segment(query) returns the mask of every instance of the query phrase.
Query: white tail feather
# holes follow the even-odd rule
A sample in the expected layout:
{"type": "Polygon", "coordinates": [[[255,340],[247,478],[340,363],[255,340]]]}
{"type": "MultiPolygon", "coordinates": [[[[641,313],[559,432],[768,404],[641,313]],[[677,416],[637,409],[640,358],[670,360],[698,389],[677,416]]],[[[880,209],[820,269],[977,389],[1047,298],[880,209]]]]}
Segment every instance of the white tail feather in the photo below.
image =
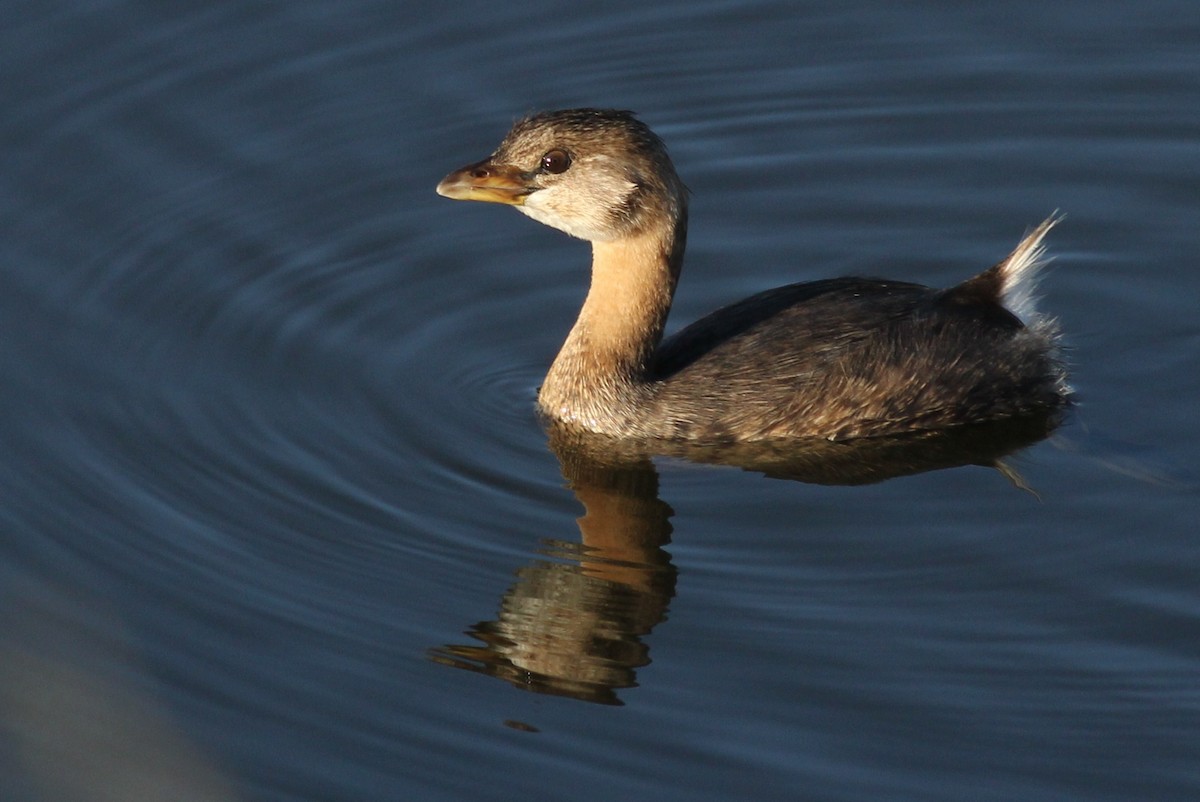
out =
{"type": "Polygon", "coordinates": [[[1002,283],[1001,290],[1002,303],[1026,325],[1032,325],[1040,319],[1036,307],[1036,282],[1038,270],[1047,263],[1043,241],[1047,233],[1064,217],[1056,213],[1045,220],[1024,238],[1001,265],[1000,270],[1002,283]]]}

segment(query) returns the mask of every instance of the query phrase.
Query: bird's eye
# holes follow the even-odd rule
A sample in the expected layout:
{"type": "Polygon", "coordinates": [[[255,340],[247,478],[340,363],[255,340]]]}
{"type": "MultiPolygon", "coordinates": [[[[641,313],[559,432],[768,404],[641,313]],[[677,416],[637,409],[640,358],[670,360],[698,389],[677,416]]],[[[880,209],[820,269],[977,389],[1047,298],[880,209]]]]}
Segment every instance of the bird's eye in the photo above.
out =
{"type": "Polygon", "coordinates": [[[566,171],[570,167],[571,161],[570,155],[566,151],[559,149],[553,149],[544,154],[541,160],[541,167],[543,171],[553,174],[560,174],[566,171]]]}

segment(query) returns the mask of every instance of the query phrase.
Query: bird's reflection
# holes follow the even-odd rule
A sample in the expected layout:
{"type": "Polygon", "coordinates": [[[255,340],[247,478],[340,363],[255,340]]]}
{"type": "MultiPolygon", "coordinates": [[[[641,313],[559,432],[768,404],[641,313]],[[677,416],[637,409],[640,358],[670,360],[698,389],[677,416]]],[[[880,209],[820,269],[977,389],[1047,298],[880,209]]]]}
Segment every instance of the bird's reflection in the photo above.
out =
{"type": "Polygon", "coordinates": [[[874,438],[841,443],[828,441],[672,446],[622,443],[610,439],[549,428],[550,446],[559,459],[564,477],[586,511],[577,521],[582,542],[543,541],[540,558],[517,570],[516,580],[501,599],[497,620],[478,623],[466,632],[477,644],[443,646],[428,653],[434,662],[494,676],[528,690],[606,704],[621,704],[617,691],[636,686],[636,670],[651,662],[643,638],[664,618],[675,589],[676,571],[663,547],[670,541],[672,509],[658,497],[658,476],[651,457],[665,455],[701,462],[733,465],[770,476],[820,484],[855,485],[968,464],[993,467],[1022,488],[1021,478],[1004,463],[1005,457],[1050,435],[1062,420],[1056,416],[1036,417],[895,438],[874,438]]]}
{"type": "Polygon", "coordinates": [[[582,542],[544,541],[540,550],[543,557],[517,570],[517,579],[502,598],[497,620],[478,623],[467,632],[482,645],[451,645],[430,651],[431,659],[439,663],[486,673],[530,690],[607,704],[620,704],[615,691],[635,685],[635,670],[649,663],[648,650],[642,639],[663,617],[674,592],[676,571],[663,547],[669,541],[671,508],[658,498],[658,476],[649,458],[612,461],[595,460],[582,451],[558,450],[563,473],[586,512],[578,521],[582,542]]]}

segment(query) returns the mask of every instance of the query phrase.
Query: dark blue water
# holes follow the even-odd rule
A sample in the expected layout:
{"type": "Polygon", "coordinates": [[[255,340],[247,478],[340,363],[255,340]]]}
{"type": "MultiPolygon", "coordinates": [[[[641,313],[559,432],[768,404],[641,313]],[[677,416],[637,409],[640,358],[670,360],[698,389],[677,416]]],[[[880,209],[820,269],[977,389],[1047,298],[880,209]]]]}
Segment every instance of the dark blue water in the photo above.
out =
{"type": "Polygon", "coordinates": [[[276,800],[445,799],[1180,800],[1200,798],[1200,570],[1197,397],[1200,386],[1196,204],[1200,186],[1200,10],[1194,4],[1144,1],[985,6],[767,3],[592,4],[202,3],[3,3],[0,51],[0,798],[7,800],[213,799],[276,800]],[[988,467],[959,467],[857,486],[765,479],[760,473],[667,459],[617,471],[555,450],[533,414],[533,394],[584,296],[588,248],[505,210],[438,199],[432,187],[450,169],[488,154],[515,117],[533,109],[581,105],[633,107],[665,138],[693,195],[689,258],[672,321],[676,326],[739,296],[782,283],[859,272],[948,286],[1002,258],[1031,223],[1062,209],[1040,303],[1064,328],[1081,408],[1060,432],[1009,460],[1037,496],[988,467]]]}

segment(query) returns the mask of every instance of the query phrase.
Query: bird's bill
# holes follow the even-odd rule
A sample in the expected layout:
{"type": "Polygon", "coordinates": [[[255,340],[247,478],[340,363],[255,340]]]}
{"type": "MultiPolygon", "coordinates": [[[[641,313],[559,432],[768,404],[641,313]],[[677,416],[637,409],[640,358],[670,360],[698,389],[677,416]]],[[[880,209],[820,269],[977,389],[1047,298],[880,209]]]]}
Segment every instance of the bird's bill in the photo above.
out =
{"type": "Polygon", "coordinates": [[[523,205],[527,196],[534,190],[528,185],[522,172],[511,166],[495,164],[489,160],[483,160],[451,172],[437,186],[437,194],[453,199],[500,203],[510,205],[523,205]]]}

